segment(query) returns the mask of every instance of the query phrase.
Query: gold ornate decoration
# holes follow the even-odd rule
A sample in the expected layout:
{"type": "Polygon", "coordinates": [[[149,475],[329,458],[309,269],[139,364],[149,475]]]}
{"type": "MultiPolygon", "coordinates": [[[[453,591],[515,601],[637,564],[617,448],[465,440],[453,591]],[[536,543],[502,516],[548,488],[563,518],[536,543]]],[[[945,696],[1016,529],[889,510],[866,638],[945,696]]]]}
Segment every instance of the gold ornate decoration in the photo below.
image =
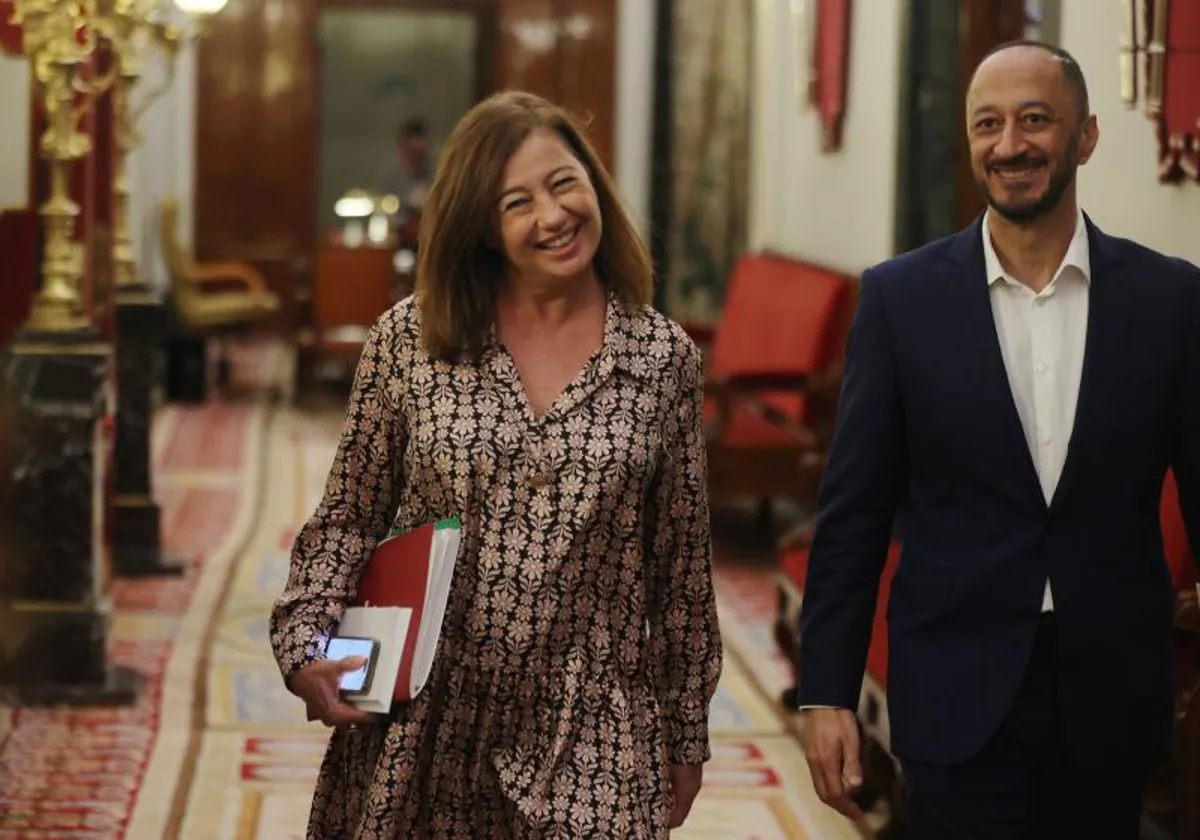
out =
{"type": "Polygon", "coordinates": [[[136,126],[144,111],[169,88],[174,76],[175,57],[181,44],[182,34],[178,28],[164,21],[158,0],[98,0],[98,14],[95,24],[96,31],[111,47],[116,77],[111,94],[113,121],[113,167],[112,182],[113,216],[112,256],[115,284],[118,290],[141,286],[131,233],[130,216],[131,187],[128,174],[129,155],[140,141],[136,126]],[[132,91],[143,75],[143,56],[152,47],[160,47],[166,56],[167,70],[164,81],[144,96],[135,108],[131,101],[132,91]]]}
{"type": "Polygon", "coordinates": [[[90,138],[78,130],[80,121],[97,98],[112,84],[112,73],[98,80],[86,80],[83,70],[96,49],[96,34],[91,24],[95,17],[95,0],[14,0],[12,22],[22,28],[24,53],[30,58],[45,113],[46,125],[40,140],[41,156],[46,162],[50,180],[49,196],[39,209],[44,225],[41,287],[34,299],[26,329],[36,332],[71,332],[87,329],[91,324],[82,306],[83,248],[74,238],[80,207],[70,197],[68,185],[69,167],[92,151],[90,138]]]}
{"type": "Polygon", "coordinates": [[[162,0],[98,0],[98,15],[95,25],[99,34],[110,44],[117,73],[112,93],[114,145],[113,178],[113,258],[115,282],[118,291],[139,288],[144,285],[140,279],[131,234],[130,217],[130,184],[128,174],[128,157],[140,142],[136,126],[144,112],[169,89],[174,80],[177,55],[181,49],[204,35],[211,17],[225,5],[225,0],[176,1],[175,5],[192,18],[194,25],[188,34],[168,21],[162,0]],[[161,51],[167,64],[163,81],[140,97],[136,107],[132,102],[132,93],[143,74],[143,58],[152,48],[161,51]]]}

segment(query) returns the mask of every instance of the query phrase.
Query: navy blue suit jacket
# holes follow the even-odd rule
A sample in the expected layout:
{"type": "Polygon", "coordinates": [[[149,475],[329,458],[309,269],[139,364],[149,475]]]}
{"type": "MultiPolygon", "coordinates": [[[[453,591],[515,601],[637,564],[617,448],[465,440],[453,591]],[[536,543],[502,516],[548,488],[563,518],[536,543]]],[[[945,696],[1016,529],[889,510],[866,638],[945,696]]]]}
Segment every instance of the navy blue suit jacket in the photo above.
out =
{"type": "Polygon", "coordinates": [[[1021,682],[1034,640],[1047,575],[1053,588],[1067,742],[1083,768],[1147,768],[1166,757],[1172,724],[1172,591],[1163,552],[1159,513],[1167,466],[1174,468],[1192,547],[1200,547],[1200,269],[1103,233],[1088,220],[1091,266],[1087,334],[1077,413],[1062,475],[1050,505],[1046,503],[1008,383],[986,283],[980,219],[969,229],[866,271],[850,340],[834,441],[823,481],[801,615],[800,704],[857,708],[882,567],[896,517],[904,549],[890,595],[888,703],[893,751],[900,757],[949,764],[968,759],[996,732],[1021,682]]]}

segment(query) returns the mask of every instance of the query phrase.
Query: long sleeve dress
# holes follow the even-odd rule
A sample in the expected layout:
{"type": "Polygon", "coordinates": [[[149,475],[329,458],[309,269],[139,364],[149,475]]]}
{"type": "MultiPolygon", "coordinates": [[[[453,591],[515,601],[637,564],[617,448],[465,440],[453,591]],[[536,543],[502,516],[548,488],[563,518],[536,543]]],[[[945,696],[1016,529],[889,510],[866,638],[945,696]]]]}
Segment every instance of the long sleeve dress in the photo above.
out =
{"type": "Polygon", "coordinates": [[[371,330],[359,364],[339,446],[321,502],[295,541],[288,582],[272,613],[271,640],[284,677],[315,660],[352,597],[368,553],[391,526],[414,527],[450,514],[462,517],[463,539],[433,671],[424,691],[380,723],[334,730],[320,771],[309,824],[308,838],[491,840],[667,838],[668,764],[698,764],[710,758],[707,717],[721,669],[722,653],[712,582],[705,452],[701,428],[702,362],[698,350],[678,326],[650,308],[627,308],[610,298],[602,346],[546,414],[534,418],[511,356],[494,338],[477,361],[455,363],[432,359],[422,348],[418,310],[410,297],[386,313],[371,330]]]}

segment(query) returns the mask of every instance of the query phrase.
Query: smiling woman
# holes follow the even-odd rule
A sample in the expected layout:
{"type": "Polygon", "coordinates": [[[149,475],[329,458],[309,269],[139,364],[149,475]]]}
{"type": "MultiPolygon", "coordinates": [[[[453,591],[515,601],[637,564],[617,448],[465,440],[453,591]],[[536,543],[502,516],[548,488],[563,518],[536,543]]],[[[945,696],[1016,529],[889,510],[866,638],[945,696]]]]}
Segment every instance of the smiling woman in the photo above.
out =
{"type": "Polygon", "coordinates": [[[366,343],[324,499],[296,540],[287,587],[273,610],[272,641],[287,684],[316,718],[335,728],[313,802],[309,838],[637,837],[658,840],[683,823],[701,786],[702,767],[711,757],[707,719],[723,661],[712,580],[705,449],[701,421],[704,369],[699,351],[679,326],[649,307],[652,266],[606,172],[580,129],[562,109],[534,95],[509,92],[484,101],[463,118],[447,143],[423,213],[416,292],[380,318],[366,343]],[[382,534],[452,515],[463,522],[462,542],[437,655],[425,692],[376,721],[337,698],[340,662],[322,660],[314,643],[335,628],[358,585],[364,561],[382,534]]]}
{"type": "Polygon", "coordinates": [[[646,247],[624,211],[613,182],[582,130],[564,110],[530,93],[501,93],[476,106],[460,123],[447,145],[426,205],[417,281],[426,345],[433,354],[448,357],[479,352],[493,324],[494,307],[505,280],[518,278],[541,284],[550,278],[587,274],[577,291],[598,285],[627,305],[650,303],[653,272],[646,247]],[[582,240],[549,252],[544,246],[565,233],[582,233],[582,240]]]}

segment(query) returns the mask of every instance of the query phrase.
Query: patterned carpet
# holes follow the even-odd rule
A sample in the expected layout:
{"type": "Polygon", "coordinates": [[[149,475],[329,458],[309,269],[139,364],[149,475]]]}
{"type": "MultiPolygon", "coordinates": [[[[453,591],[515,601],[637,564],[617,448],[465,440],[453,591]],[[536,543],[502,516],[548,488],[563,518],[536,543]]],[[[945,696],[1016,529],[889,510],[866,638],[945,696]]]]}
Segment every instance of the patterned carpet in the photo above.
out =
{"type": "Polygon", "coordinates": [[[170,814],[171,797],[187,754],[193,728],[193,694],[210,618],[220,600],[222,585],[237,557],[237,549],[253,526],[257,482],[255,453],[262,451],[266,411],[259,406],[213,406],[196,409],[169,407],[158,414],[154,438],[157,493],[163,512],[166,550],[187,560],[186,574],[175,578],[117,583],[111,591],[115,613],[110,632],[111,660],[139,671],[145,678],[145,690],[133,707],[113,709],[15,709],[0,718],[0,838],[161,838],[164,831],[139,829],[129,816],[156,782],[163,796],[149,807],[170,814]]]}
{"type": "MultiPolygon", "coordinates": [[[[109,711],[20,711],[0,715],[0,838],[87,838],[279,840],[302,837],[315,773],[328,734],[319,725],[305,723],[299,703],[283,689],[266,642],[266,611],[283,584],[294,529],[314,507],[333,453],[338,416],[246,404],[163,410],[156,424],[157,491],[163,505],[168,549],[191,559],[184,578],[117,585],[112,658],[146,674],[148,689],[135,708],[109,711]]],[[[722,565],[717,575],[728,662],[713,710],[714,760],[706,770],[706,785],[687,826],[672,837],[736,840],[856,840],[857,832],[814,799],[802,753],[774,702],[788,675],[768,636],[774,598],[768,569],[722,565]]]]}

